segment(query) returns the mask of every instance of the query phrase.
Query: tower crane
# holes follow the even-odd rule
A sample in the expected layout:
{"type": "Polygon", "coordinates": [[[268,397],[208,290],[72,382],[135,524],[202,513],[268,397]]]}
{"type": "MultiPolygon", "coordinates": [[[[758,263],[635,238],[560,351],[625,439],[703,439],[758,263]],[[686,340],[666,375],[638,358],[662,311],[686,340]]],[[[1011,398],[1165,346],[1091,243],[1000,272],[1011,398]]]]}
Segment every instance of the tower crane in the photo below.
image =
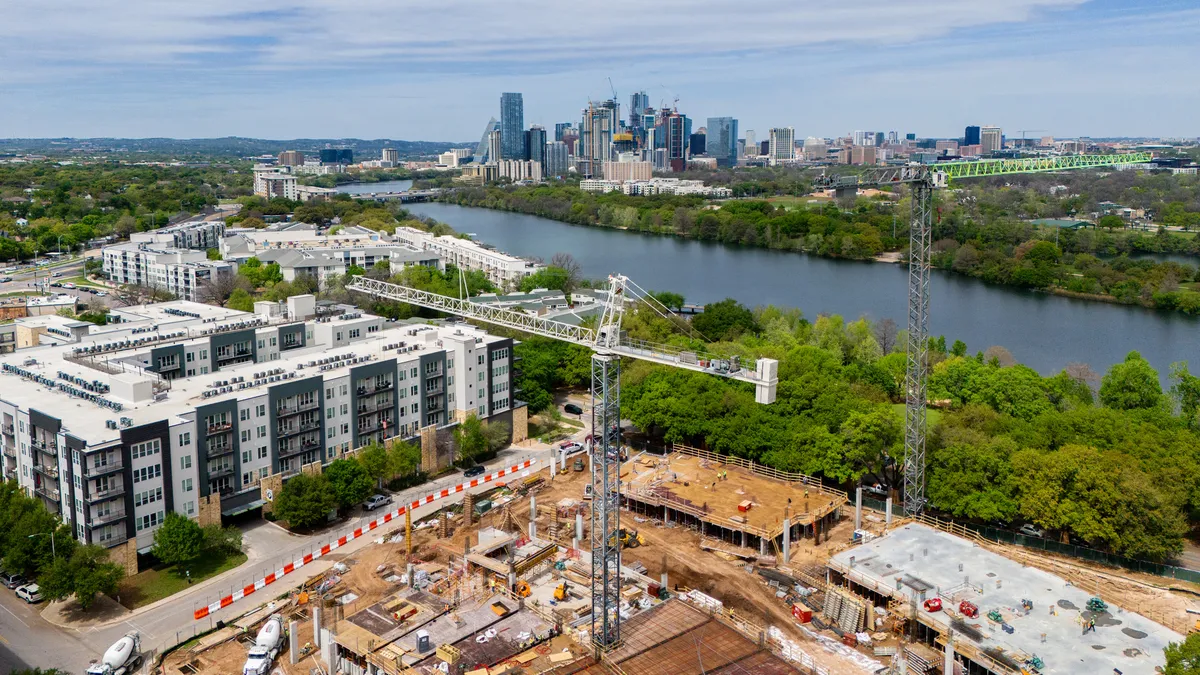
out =
{"type": "Polygon", "coordinates": [[[869,169],[857,174],[825,175],[816,180],[819,186],[834,189],[838,196],[849,194],[861,187],[909,184],[912,191],[909,262],[905,392],[906,416],[905,426],[904,509],[908,515],[920,514],[925,505],[925,447],[927,420],[929,286],[931,261],[933,190],[947,187],[949,180],[982,177],[1045,172],[1150,162],[1154,158],[1149,152],[1111,155],[1076,155],[1015,159],[946,162],[933,165],[910,165],[869,169]]]}
{"type": "Polygon", "coordinates": [[[626,338],[621,331],[622,317],[630,300],[644,300],[655,312],[665,315],[670,311],[627,277],[616,273],[609,277],[603,310],[596,328],[573,325],[510,310],[359,276],[345,288],[381,298],[398,301],[528,333],[580,345],[591,349],[592,431],[593,440],[591,542],[592,564],[592,637],[597,656],[618,644],[620,637],[620,492],[620,356],[628,357],[718,376],[754,385],[757,403],[772,404],[776,398],[778,361],[766,358],[758,359],[753,370],[746,370],[735,355],[728,359],[703,359],[693,352],[626,338]]]}

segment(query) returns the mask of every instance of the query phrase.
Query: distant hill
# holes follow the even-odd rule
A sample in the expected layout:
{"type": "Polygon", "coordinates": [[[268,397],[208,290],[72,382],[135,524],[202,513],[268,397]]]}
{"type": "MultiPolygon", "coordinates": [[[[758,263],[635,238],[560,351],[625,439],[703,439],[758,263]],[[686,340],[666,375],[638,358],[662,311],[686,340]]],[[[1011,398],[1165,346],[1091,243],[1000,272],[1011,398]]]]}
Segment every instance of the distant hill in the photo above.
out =
{"type": "Polygon", "coordinates": [[[401,157],[411,158],[436,155],[454,147],[474,147],[478,141],[451,142],[415,141],[384,139],[302,139],[278,140],[234,137],[194,139],[152,138],[133,139],[111,138],[68,138],[0,139],[0,155],[26,154],[65,155],[116,153],[138,153],[179,156],[227,156],[245,157],[266,154],[277,154],[285,150],[297,150],[314,153],[327,145],[353,148],[356,159],[378,159],[382,149],[388,147],[397,149],[401,157]]]}

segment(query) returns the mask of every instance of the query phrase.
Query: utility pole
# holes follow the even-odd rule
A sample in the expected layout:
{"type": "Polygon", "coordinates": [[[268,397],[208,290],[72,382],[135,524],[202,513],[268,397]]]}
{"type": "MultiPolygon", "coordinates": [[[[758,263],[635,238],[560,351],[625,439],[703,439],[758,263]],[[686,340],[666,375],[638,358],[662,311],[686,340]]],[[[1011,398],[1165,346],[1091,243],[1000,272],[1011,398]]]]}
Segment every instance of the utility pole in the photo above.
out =
{"type": "Polygon", "coordinates": [[[48,533],[36,533],[28,536],[27,538],[32,539],[41,536],[49,536],[51,540],[52,546],[52,558],[56,559],[56,551],[54,535],[54,531],[52,530],[48,533]]]}

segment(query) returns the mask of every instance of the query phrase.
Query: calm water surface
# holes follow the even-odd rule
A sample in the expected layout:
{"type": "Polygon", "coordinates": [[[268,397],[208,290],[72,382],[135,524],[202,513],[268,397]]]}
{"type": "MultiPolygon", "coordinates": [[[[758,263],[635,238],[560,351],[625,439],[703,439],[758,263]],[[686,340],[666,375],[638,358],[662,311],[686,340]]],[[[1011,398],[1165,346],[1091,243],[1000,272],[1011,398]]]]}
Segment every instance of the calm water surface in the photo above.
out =
{"type": "MultiPolygon", "coordinates": [[[[740,247],[566,224],[544,218],[438,203],[408,204],[411,212],[431,217],[515,255],[549,258],[558,251],[570,252],[581,264],[586,277],[598,278],[614,272],[624,273],[645,289],[681,292],[689,303],[705,303],[731,297],[749,306],[768,304],[800,308],[810,320],[822,313],[837,313],[851,320],[863,314],[873,319],[892,318],[903,328],[906,323],[906,272],[904,266],[832,260],[800,254],[740,247]]],[[[1170,362],[1188,360],[1200,370],[1200,318],[1139,308],[1078,300],[986,284],[974,279],[935,271],[931,287],[931,333],[965,341],[972,353],[996,344],[1006,347],[1020,361],[1048,375],[1073,362],[1084,362],[1101,373],[1131,350],[1139,350],[1165,378],[1170,362]]]]}

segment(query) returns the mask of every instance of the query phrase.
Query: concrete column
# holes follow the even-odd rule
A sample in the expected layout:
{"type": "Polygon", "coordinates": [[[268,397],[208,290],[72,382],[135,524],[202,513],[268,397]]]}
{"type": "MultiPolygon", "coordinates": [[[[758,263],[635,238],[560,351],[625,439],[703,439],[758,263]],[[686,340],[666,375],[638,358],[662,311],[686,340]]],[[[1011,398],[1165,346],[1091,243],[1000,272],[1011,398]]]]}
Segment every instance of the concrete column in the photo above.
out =
{"type": "Polygon", "coordinates": [[[661,586],[663,590],[667,590],[668,586],[667,558],[666,554],[662,554],[661,575],[661,586]]]}
{"type": "Polygon", "coordinates": [[[744,548],[746,544],[746,534],[744,530],[740,530],[740,545],[744,548]]]}
{"type": "Polygon", "coordinates": [[[292,621],[288,623],[289,637],[289,652],[290,662],[293,666],[298,662],[299,643],[299,636],[297,630],[298,622],[292,621]]]}
{"type": "Polygon", "coordinates": [[[760,537],[760,555],[767,555],[767,548],[765,542],[765,538],[760,537]]]}
{"type": "Polygon", "coordinates": [[[953,639],[953,632],[949,631],[947,635],[947,640],[944,652],[944,662],[943,671],[944,675],[953,675],[954,656],[953,639]]]}
{"type": "MultiPolygon", "coordinates": [[[[576,513],[576,539],[582,540],[584,536],[583,525],[583,518],[581,513],[576,513]]],[[[594,499],[598,499],[598,496],[594,496],[594,499]]]]}
{"type": "Polygon", "coordinates": [[[407,583],[410,589],[413,587],[415,579],[415,566],[411,562],[407,564],[406,571],[407,583]]]}
{"type": "Polygon", "coordinates": [[[862,528],[861,519],[862,521],[862,488],[858,487],[856,490],[855,517],[854,526],[856,531],[862,528]]]}
{"type": "Polygon", "coordinates": [[[790,558],[791,532],[790,507],[786,507],[783,523],[783,544],[781,553],[782,555],[782,563],[787,564],[790,558]]]}
{"type": "Polygon", "coordinates": [[[529,535],[530,539],[536,539],[536,517],[537,513],[536,508],[536,499],[535,495],[530,495],[530,506],[529,535]]]}
{"type": "Polygon", "coordinates": [[[558,463],[554,460],[553,453],[549,462],[550,472],[550,476],[552,480],[556,477],[558,463]]]}
{"type": "Polygon", "coordinates": [[[892,520],[892,498],[888,497],[886,500],[886,506],[885,525],[890,527],[892,520]]]}
{"type": "Polygon", "coordinates": [[[314,645],[319,648],[322,644],[321,639],[321,610],[320,603],[313,603],[312,610],[314,645]]]}

